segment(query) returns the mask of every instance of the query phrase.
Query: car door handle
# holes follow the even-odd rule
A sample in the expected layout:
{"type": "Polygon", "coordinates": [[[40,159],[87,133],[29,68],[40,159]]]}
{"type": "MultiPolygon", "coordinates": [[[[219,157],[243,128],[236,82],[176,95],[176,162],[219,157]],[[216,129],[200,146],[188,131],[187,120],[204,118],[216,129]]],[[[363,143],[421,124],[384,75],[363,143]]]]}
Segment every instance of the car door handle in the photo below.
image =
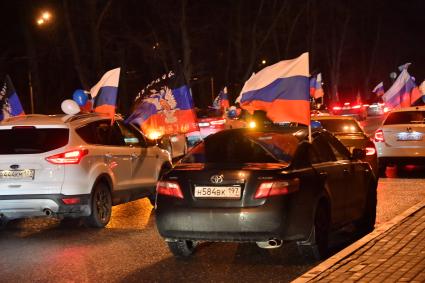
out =
{"type": "Polygon", "coordinates": [[[133,153],[129,156],[131,156],[131,159],[138,159],[139,157],[140,156],[134,153],[133,153]]]}
{"type": "Polygon", "coordinates": [[[345,174],[349,174],[350,171],[348,169],[344,169],[343,172],[345,174]]]}
{"type": "Polygon", "coordinates": [[[320,172],[319,175],[321,180],[325,180],[327,178],[328,174],[327,172],[320,172]]]}
{"type": "Polygon", "coordinates": [[[104,156],[109,159],[112,158],[112,154],[110,153],[106,153],[104,156]]]}

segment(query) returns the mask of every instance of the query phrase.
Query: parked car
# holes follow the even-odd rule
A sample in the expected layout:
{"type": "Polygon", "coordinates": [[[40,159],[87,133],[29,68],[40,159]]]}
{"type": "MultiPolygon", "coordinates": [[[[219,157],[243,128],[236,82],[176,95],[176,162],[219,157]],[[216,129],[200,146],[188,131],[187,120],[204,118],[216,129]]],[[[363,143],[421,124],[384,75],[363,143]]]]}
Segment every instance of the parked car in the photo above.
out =
{"type": "Polygon", "coordinates": [[[391,111],[385,119],[381,127],[377,129],[374,136],[374,140],[377,151],[378,161],[380,174],[384,176],[385,170],[387,165],[414,164],[425,164],[425,142],[424,138],[425,132],[425,106],[418,106],[416,107],[410,107],[394,110],[391,111]]]}
{"type": "Polygon", "coordinates": [[[90,227],[103,227],[109,222],[111,214],[111,206],[148,196],[154,202],[156,183],[161,174],[171,167],[171,161],[169,153],[150,142],[134,126],[125,124],[122,119],[117,116],[113,122],[108,117],[93,113],[70,116],[58,115],[28,115],[11,118],[0,123],[0,138],[2,145],[0,149],[0,218],[2,222],[18,218],[45,216],[61,218],[83,218],[90,227]]]}
{"type": "Polygon", "coordinates": [[[351,155],[346,147],[328,132],[323,130],[312,133],[312,143],[308,142],[307,129],[296,127],[278,128],[272,127],[261,130],[245,128],[225,130],[210,136],[191,150],[173,169],[164,175],[157,185],[156,222],[160,235],[164,238],[173,254],[177,256],[188,256],[194,252],[198,241],[211,241],[256,242],[260,248],[273,248],[280,247],[284,241],[296,241],[301,249],[313,250],[320,256],[326,256],[329,232],[352,222],[363,232],[372,230],[375,222],[377,181],[368,163],[361,161],[365,154],[363,149],[354,149],[351,155]]]}
{"type": "Polygon", "coordinates": [[[186,135],[189,146],[192,146],[203,139],[209,135],[220,131],[226,129],[226,120],[223,111],[219,109],[210,108],[206,109],[196,109],[197,122],[199,127],[199,131],[193,132],[186,135]]]}
{"type": "Polygon", "coordinates": [[[352,117],[346,116],[317,116],[312,117],[312,121],[316,121],[320,122],[320,127],[321,127],[329,131],[336,137],[352,152],[354,148],[361,148],[366,151],[366,155],[363,160],[371,165],[372,169],[376,176],[379,176],[378,167],[377,155],[375,146],[373,140],[368,136],[367,136],[357,120],[352,117]]]}
{"type": "Polygon", "coordinates": [[[366,107],[361,103],[359,103],[353,104],[349,102],[346,102],[342,104],[337,104],[332,107],[332,111],[330,112],[334,115],[350,116],[354,116],[357,120],[361,121],[366,119],[367,117],[367,107],[366,107]]]}
{"type": "Polygon", "coordinates": [[[389,113],[389,108],[385,106],[385,103],[377,102],[376,102],[368,105],[367,111],[367,115],[370,116],[380,116],[386,114],[388,111],[389,113]]]}

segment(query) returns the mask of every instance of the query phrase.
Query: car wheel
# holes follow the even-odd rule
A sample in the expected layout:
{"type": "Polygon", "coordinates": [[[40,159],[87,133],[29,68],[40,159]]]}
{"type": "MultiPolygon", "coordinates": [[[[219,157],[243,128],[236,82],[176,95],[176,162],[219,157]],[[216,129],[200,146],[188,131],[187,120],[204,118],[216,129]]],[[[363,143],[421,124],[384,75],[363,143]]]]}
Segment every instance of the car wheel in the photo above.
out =
{"type": "Polygon", "coordinates": [[[5,229],[7,225],[7,221],[3,219],[0,219],[0,231],[5,229]]]}
{"type": "Polygon", "coordinates": [[[372,231],[373,231],[375,225],[376,217],[377,194],[376,189],[376,184],[370,186],[367,198],[365,210],[363,217],[355,223],[355,225],[358,231],[362,234],[366,234],[372,231]]]}
{"type": "Polygon", "coordinates": [[[173,255],[179,257],[187,257],[193,254],[196,248],[197,244],[195,241],[187,240],[177,240],[179,241],[175,241],[167,242],[169,248],[173,255]]]}
{"type": "Polygon", "coordinates": [[[95,186],[92,193],[91,202],[91,216],[86,217],[85,221],[88,226],[95,228],[101,228],[107,225],[110,219],[112,210],[112,201],[110,192],[108,186],[102,182],[98,182],[95,186]]]}
{"type": "Polygon", "coordinates": [[[298,242],[298,248],[301,253],[308,258],[312,257],[316,260],[318,260],[326,258],[328,254],[328,248],[330,225],[330,217],[329,210],[325,202],[321,201],[318,205],[315,212],[313,225],[310,236],[308,240],[304,242],[298,242]]]}

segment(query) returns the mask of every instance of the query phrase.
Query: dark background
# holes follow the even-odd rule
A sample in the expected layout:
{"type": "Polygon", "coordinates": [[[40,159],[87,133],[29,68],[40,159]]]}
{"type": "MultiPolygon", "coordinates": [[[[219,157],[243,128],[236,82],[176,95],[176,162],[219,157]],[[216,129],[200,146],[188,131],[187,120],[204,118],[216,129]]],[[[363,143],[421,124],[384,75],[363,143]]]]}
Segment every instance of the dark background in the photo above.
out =
{"type": "Polygon", "coordinates": [[[14,1],[1,1],[0,6],[2,13],[0,24],[2,39],[0,43],[0,72],[10,74],[26,113],[30,113],[28,75],[32,78],[36,113],[60,113],[60,102],[72,97],[73,90],[81,88],[88,90],[97,82],[105,71],[117,67],[122,67],[117,111],[127,114],[138,91],[151,81],[169,70],[181,70],[191,86],[195,103],[199,108],[211,105],[213,98],[225,84],[229,88],[231,103],[237,97],[244,82],[252,73],[281,60],[294,58],[307,50],[310,54],[310,70],[312,74],[322,72],[324,80],[325,100],[328,104],[337,100],[353,100],[359,92],[364,101],[373,97],[370,91],[379,81],[384,81],[385,90],[392,85],[388,73],[396,71],[398,66],[407,62],[412,62],[409,72],[415,77],[418,84],[425,79],[425,32],[425,0],[386,1],[294,0],[221,0],[211,1],[203,0],[147,1],[129,0],[81,0],[35,1],[19,0],[14,1]],[[45,8],[53,14],[52,22],[42,26],[37,26],[36,19],[45,8]]]}

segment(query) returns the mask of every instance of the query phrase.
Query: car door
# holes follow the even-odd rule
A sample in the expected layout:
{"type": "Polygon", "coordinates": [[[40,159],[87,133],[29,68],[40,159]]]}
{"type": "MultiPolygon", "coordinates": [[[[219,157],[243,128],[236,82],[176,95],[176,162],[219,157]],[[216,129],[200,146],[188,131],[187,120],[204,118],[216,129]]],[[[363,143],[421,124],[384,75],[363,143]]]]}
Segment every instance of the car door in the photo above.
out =
{"type": "Polygon", "coordinates": [[[134,189],[138,189],[151,191],[152,188],[155,187],[161,164],[159,164],[158,153],[160,149],[156,146],[148,143],[143,135],[134,126],[126,124],[119,120],[118,124],[125,141],[126,146],[130,148],[131,162],[131,187],[134,189]]]}
{"type": "Polygon", "coordinates": [[[317,153],[317,158],[311,158],[313,167],[324,181],[325,187],[330,196],[331,214],[332,223],[336,225],[344,224],[345,220],[345,201],[347,190],[346,188],[347,184],[347,180],[345,179],[343,174],[344,166],[338,162],[336,162],[336,158],[331,147],[330,146],[328,141],[323,134],[318,134],[313,138],[312,144],[313,152],[317,153]]]}
{"type": "Polygon", "coordinates": [[[363,212],[367,194],[366,177],[370,171],[368,167],[363,165],[361,161],[351,159],[351,155],[348,149],[336,138],[330,135],[326,138],[328,138],[330,145],[338,162],[343,168],[343,176],[346,181],[346,185],[345,212],[347,221],[351,221],[360,218],[363,212]]]}
{"type": "Polygon", "coordinates": [[[123,192],[131,188],[131,177],[132,171],[131,160],[132,149],[124,144],[124,138],[122,135],[116,122],[112,124],[110,120],[103,120],[95,124],[94,130],[101,147],[99,149],[100,153],[109,169],[111,171],[115,186],[113,188],[115,192],[125,193],[123,192]]]}

